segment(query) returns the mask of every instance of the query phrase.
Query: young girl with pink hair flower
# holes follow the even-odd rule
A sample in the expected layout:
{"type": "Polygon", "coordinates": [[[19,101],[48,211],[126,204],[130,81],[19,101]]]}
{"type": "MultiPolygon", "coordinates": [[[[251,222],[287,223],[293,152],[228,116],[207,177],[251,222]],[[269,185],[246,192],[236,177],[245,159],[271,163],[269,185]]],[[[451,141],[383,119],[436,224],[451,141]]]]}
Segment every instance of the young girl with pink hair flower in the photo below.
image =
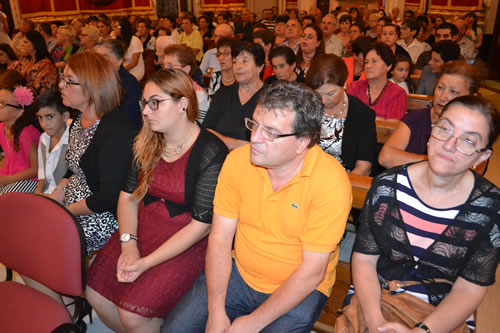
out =
{"type": "Polygon", "coordinates": [[[30,107],[33,103],[34,97],[31,91],[25,86],[19,86],[15,87],[0,87],[0,145],[4,153],[4,157],[0,162],[0,195],[7,192],[34,192],[37,185],[37,180],[36,180],[38,168],[37,150],[40,134],[39,126],[34,110],[30,107]]]}

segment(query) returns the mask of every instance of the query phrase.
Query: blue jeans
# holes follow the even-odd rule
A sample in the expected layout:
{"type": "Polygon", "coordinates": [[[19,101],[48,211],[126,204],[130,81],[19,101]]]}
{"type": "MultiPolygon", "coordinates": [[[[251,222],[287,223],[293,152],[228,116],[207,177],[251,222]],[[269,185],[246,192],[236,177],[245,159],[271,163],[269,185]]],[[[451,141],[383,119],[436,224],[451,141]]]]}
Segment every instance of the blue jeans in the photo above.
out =
{"type": "MultiPolygon", "coordinates": [[[[206,324],[208,317],[207,292],[205,275],[204,270],[196,281],[193,287],[176,306],[170,313],[162,327],[161,333],[194,332],[204,333],[206,324]]],[[[327,300],[327,296],[316,290],[288,313],[277,319],[262,330],[261,332],[310,332],[312,327],[320,314],[327,300]]],[[[239,273],[233,258],[232,270],[228,285],[226,297],[226,312],[230,320],[233,321],[238,317],[250,314],[268,298],[271,294],[260,293],[249,287],[244,281],[239,273]]]]}

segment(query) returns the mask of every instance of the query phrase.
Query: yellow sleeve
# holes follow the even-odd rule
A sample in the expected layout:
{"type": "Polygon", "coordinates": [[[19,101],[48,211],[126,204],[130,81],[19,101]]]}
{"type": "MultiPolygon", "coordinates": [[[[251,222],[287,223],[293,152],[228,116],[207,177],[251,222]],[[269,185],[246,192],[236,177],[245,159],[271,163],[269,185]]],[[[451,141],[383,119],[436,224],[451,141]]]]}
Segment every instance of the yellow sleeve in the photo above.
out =
{"type": "Polygon", "coordinates": [[[322,182],[317,182],[318,186],[314,190],[315,193],[308,210],[307,223],[301,236],[301,240],[303,245],[303,250],[314,252],[331,252],[337,247],[344,233],[348,215],[351,209],[352,201],[352,188],[348,177],[343,168],[339,165],[334,172],[329,172],[322,182]]]}

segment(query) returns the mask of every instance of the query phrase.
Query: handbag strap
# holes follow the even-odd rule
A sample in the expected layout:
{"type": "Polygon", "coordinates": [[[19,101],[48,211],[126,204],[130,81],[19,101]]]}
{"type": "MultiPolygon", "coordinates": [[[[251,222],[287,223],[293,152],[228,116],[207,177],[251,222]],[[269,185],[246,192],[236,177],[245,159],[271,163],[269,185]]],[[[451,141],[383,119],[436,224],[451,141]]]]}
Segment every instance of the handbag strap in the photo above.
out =
{"type": "Polygon", "coordinates": [[[382,284],[382,288],[383,288],[390,291],[395,291],[400,288],[406,288],[406,287],[418,285],[423,284],[444,283],[446,284],[453,285],[454,284],[450,281],[446,279],[442,278],[438,278],[434,279],[427,279],[420,281],[403,281],[395,280],[387,281],[387,280],[382,284]]]}

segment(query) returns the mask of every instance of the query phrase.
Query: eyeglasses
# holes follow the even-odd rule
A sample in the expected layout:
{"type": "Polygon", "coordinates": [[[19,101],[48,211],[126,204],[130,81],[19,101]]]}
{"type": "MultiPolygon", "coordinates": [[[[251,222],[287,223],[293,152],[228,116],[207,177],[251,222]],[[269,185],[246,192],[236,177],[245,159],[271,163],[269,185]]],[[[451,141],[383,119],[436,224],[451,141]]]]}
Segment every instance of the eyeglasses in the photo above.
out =
{"type": "MultiPolygon", "coordinates": [[[[298,135],[299,133],[282,134],[278,134],[274,133],[270,130],[264,127],[262,127],[262,137],[266,140],[270,142],[272,142],[276,139],[285,137],[294,136],[298,135]]],[[[257,130],[260,125],[256,122],[253,120],[249,118],[245,118],[245,124],[246,128],[252,132],[257,130]]]]}
{"type": "Polygon", "coordinates": [[[224,52],[217,52],[216,55],[217,57],[221,57],[222,56],[227,57],[231,56],[231,52],[227,51],[222,51],[224,52]]]}
{"type": "Polygon", "coordinates": [[[457,150],[467,156],[472,156],[475,152],[480,153],[489,149],[487,148],[477,149],[476,144],[467,138],[454,136],[454,130],[450,125],[445,122],[441,122],[437,124],[436,123],[432,124],[431,136],[436,139],[440,141],[449,141],[452,137],[456,138],[455,145],[457,150]]]}
{"type": "Polygon", "coordinates": [[[2,109],[7,106],[8,106],[18,109],[22,109],[22,107],[18,105],[15,105],[7,103],[0,102],[0,108],[2,108],[2,109]]]}
{"type": "Polygon", "coordinates": [[[67,88],[68,85],[74,85],[78,86],[81,84],[79,83],[66,78],[64,74],[65,73],[60,73],[60,77],[61,81],[63,84],[63,88],[67,88]]]}
{"type": "Polygon", "coordinates": [[[164,99],[162,100],[151,98],[148,100],[147,101],[143,98],[139,101],[139,105],[142,111],[146,106],[147,105],[148,106],[150,110],[154,111],[158,110],[159,106],[160,103],[169,100],[171,100],[171,98],[164,99]]]}

